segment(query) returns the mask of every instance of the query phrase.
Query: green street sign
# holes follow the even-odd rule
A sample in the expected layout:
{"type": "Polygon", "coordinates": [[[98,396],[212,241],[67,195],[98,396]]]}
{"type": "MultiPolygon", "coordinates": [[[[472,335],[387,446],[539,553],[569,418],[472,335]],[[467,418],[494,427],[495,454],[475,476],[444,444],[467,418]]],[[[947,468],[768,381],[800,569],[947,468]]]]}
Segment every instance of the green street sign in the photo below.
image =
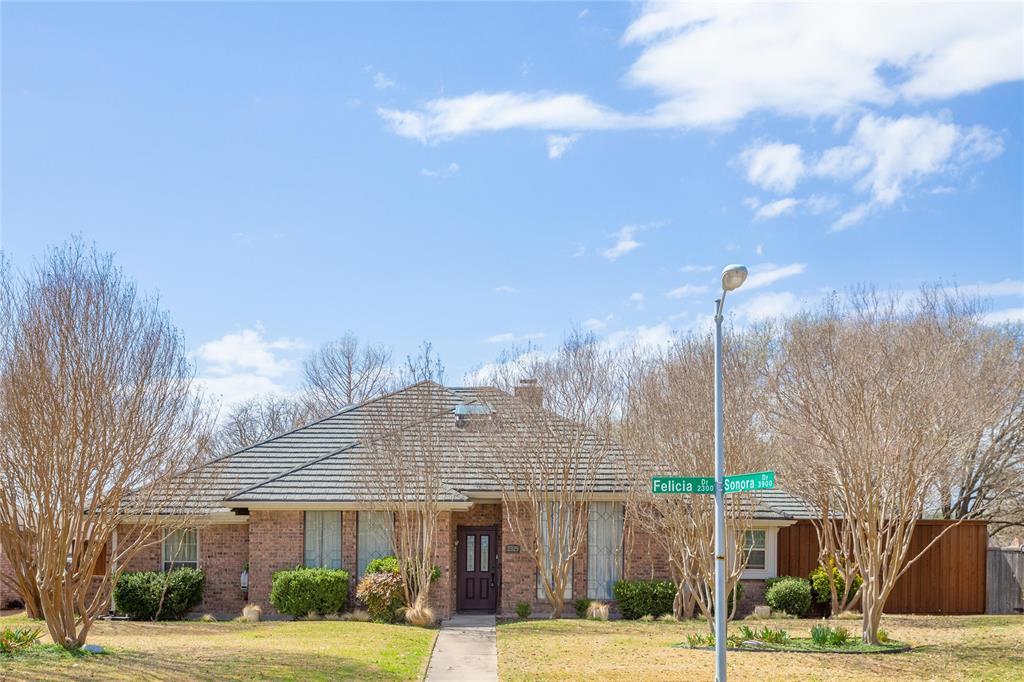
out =
{"type": "Polygon", "coordinates": [[[775,471],[765,471],[724,477],[724,493],[728,494],[731,493],[762,490],[775,488],[775,471]]]}
{"type": "Polygon", "coordinates": [[[711,477],[663,477],[652,477],[652,493],[657,494],[715,494],[715,479],[711,477]]]}

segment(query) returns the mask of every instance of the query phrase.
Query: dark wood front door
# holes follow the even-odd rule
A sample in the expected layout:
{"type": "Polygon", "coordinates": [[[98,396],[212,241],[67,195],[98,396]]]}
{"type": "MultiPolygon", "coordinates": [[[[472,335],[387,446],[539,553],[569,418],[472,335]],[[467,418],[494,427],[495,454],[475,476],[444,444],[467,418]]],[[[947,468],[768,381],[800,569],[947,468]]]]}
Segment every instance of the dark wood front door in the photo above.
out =
{"type": "Polygon", "coordinates": [[[458,530],[457,609],[461,611],[496,612],[498,585],[498,558],[497,527],[468,527],[460,526],[458,530]]]}

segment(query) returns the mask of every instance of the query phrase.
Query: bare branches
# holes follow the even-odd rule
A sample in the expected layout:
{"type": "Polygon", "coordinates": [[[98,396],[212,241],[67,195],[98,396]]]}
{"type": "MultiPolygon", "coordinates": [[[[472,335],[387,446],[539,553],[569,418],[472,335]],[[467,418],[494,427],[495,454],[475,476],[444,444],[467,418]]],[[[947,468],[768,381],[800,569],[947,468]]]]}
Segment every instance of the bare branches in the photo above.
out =
{"type": "Polygon", "coordinates": [[[291,430],[310,420],[310,413],[305,403],[285,396],[273,395],[265,395],[252,398],[233,407],[222,420],[215,433],[215,454],[227,454],[263,441],[274,436],[291,430]]]}
{"type": "MultiPolygon", "coordinates": [[[[695,604],[710,624],[714,602],[714,507],[711,495],[651,495],[652,475],[707,476],[714,472],[713,341],[709,336],[689,336],[678,339],[669,351],[636,363],[629,371],[629,394],[621,434],[627,449],[626,467],[630,478],[628,512],[630,520],[658,541],[669,560],[678,588],[676,615],[688,615],[695,604]]],[[[764,372],[771,353],[771,331],[763,328],[740,333],[732,331],[725,336],[723,363],[725,398],[725,452],[727,471],[738,473],[766,468],[769,442],[761,410],[765,402],[764,372]]],[[[757,504],[749,495],[727,496],[727,524],[731,530],[727,590],[731,592],[746,564],[742,543],[757,504]]]]}
{"type": "Polygon", "coordinates": [[[0,532],[3,544],[33,558],[41,609],[54,642],[73,648],[84,643],[93,619],[105,605],[111,581],[123,563],[153,538],[158,517],[184,509],[190,491],[174,476],[199,461],[199,436],[208,426],[192,383],[193,373],[180,335],[153,299],[141,297],[106,255],[100,255],[77,240],[53,252],[23,280],[5,271],[3,305],[0,314],[0,489],[0,532]],[[114,570],[101,578],[97,589],[90,590],[93,568],[109,548],[114,570]],[[138,522],[134,533],[114,545],[112,540],[129,507],[138,522]]]}
{"type": "Polygon", "coordinates": [[[359,403],[384,393],[392,383],[391,354],[383,345],[362,345],[352,333],[347,333],[339,339],[323,345],[304,362],[304,398],[307,407],[314,417],[323,417],[335,413],[344,406],[359,403]]]}
{"type": "Polygon", "coordinates": [[[531,364],[532,382],[521,388],[516,399],[502,393],[491,401],[496,418],[487,432],[490,452],[490,477],[501,493],[511,534],[536,564],[545,596],[551,605],[553,618],[560,618],[572,577],[573,560],[579,553],[588,529],[588,507],[601,478],[609,475],[611,461],[621,455],[609,437],[610,425],[615,413],[615,367],[612,356],[601,348],[593,336],[573,333],[563,343],[553,357],[538,357],[531,364]]]}

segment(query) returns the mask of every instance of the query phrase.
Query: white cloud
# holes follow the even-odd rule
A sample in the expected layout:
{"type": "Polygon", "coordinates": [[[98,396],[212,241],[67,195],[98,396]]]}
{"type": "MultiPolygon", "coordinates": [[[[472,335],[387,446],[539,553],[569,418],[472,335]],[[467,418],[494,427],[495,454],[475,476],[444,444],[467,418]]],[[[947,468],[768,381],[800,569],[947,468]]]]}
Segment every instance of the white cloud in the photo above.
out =
{"type": "Polygon", "coordinates": [[[668,322],[663,322],[656,325],[643,325],[633,328],[615,332],[605,337],[602,342],[606,348],[636,348],[642,350],[663,349],[671,343],[674,337],[673,329],[668,322]]]}
{"type": "Polygon", "coordinates": [[[285,393],[287,380],[297,367],[294,353],[308,347],[303,341],[283,337],[272,340],[266,339],[263,326],[258,324],[253,328],[226,333],[218,339],[203,344],[194,352],[201,365],[198,381],[212,395],[220,398],[225,407],[263,393],[285,393]]]}
{"type": "Polygon", "coordinates": [[[791,197],[787,197],[766,204],[757,209],[754,217],[759,220],[769,219],[792,213],[796,207],[800,204],[800,200],[791,197]]]}
{"type": "Polygon", "coordinates": [[[637,128],[722,127],[759,111],[789,116],[841,118],[867,107],[887,107],[899,102],[949,98],[1023,77],[1021,7],[1016,3],[976,5],[965,3],[904,4],[900,3],[808,3],[781,5],[762,3],[649,3],[625,32],[624,43],[640,45],[641,53],[627,73],[626,84],[652,91],[659,101],[651,110],[624,114],[601,105],[580,93],[538,92],[480,92],[428,101],[416,109],[381,109],[377,112],[398,134],[429,143],[471,133],[512,129],[579,131],[637,128]]]}
{"type": "Polygon", "coordinates": [[[796,144],[786,144],[771,142],[748,148],[740,155],[739,160],[745,167],[748,181],[767,190],[778,192],[791,192],[806,171],[801,147],[796,144]]]}
{"type": "Polygon", "coordinates": [[[806,263],[795,263],[784,266],[778,266],[768,263],[757,266],[753,266],[747,279],[738,291],[742,292],[767,286],[782,279],[802,274],[806,268],[806,263]]]}
{"type": "Polygon", "coordinates": [[[539,332],[518,335],[508,332],[492,335],[487,338],[485,342],[492,343],[518,343],[528,341],[540,340],[544,338],[546,334],[539,332]]]}
{"type": "Polygon", "coordinates": [[[394,87],[397,83],[392,79],[382,72],[376,72],[373,78],[373,84],[375,89],[382,90],[394,87]]]}
{"type": "Polygon", "coordinates": [[[613,319],[613,315],[609,314],[603,318],[590,318],[582,322],[583,327],[591,331],[599,331],[604,330],[613,319]]]}
{"type": "Polygon", "coordinates": [[[704,285],[693,285],[687,284],[666,292],[665,297],[672,299],[678,299],[708,292],[708,287],[704,285]]]}
{"type": "Polygon", "coordinates": [[[652,224],[633,224],[624,226],[614,233],[616,240],[614,245],[603,251],[604,257],[613,261],[624,255],[629,253],[643,244],[635,239],[636,233],[645,230],[658,226],[657,222],[652,224]]]}
{"type": "Polygon", "coordinates": [[[640,292],[633,292],[629,297],[628,304],[638,310],[642,310],[645,305],[645,295],[640,292]]]}
{"type": "Polygon", "coordinates": [[[495,288],[494,291],[498,293],[511,294],[518,293],[518,290],[514,287],[507,285],[502,285],[495,288]]]}
{"type": "Polygon", "coordinates": [[[556,134],[547,136],[548,156],[552,160],[561,158],[568,149],[580,139],[580,135],[576,134],[560,135],[556,134]]]}
{"type": "Polygon", "coordinates": [[[582,19],[585,18],[590,15],[589,9],[585,8],[579,12],[577,16],[578,19],[582,19]]]}
{"type": "Polygon", "coordinates": [[[959,290],[966,295],[984,298],[1015,297],[1024,298],[1024,281],[1018,280],[1005,279],[998,282],[982,282],[958,286],[959,290]]]}
{"type": "Polygon", "coordinates": [[[444,167],[433,169],[424,168],[420,170],[420,175],[424,177],[435,179],[446,179],[456,174],[460,171],[459,163],[453,162],[444,167]]]}
{"type": "Polygon", "coordinates": [[[689,264],[681,267],[679,271],[686,273],[697,273],[708,272],[712,270],[714,266],[708,265],[699,265],[689,264]]]}
{"type": "Polygon", "coordinates": [[[737,316],[748,321],[753,322],[789,315],[797,311],[797,300],[795,295],[790,292],[773,292],[760,294],[735,306],[734,311],[737,316]]]}
{"type": "Polygon", "coordinates": [[[758,244],[755,248],[755,254],[759,257],[763,256],[764,248],[763,249],[763,244],[758,244]]]}
{"type": "Polygon", "coordinates": [[[986,324],[994,325],[1008,323],[1024,323],[1024,307],[1017,307],[1017,308],[1003,309],[989,312],[983,316],[982,321],[986,324]]]}
{"type": "Polygon", "coordinates": [[[814,194],[807,198],[802,202],[806,210],[813,215],[819,215],[833,210],[839,206],[839,199],[830,195],[822,195],[814,194]]]}

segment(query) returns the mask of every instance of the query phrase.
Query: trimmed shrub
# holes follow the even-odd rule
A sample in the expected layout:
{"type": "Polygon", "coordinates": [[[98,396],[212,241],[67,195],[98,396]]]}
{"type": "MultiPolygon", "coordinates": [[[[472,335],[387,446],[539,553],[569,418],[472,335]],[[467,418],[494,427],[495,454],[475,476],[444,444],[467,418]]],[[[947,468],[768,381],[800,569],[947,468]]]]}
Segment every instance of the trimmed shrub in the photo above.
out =
{"type": "Polygon", "coordinates": [[[797,578],[786,578],[777,582],[766,592],[765,597],[767,604],[774,609],[780,610],[794,616],[803,616],[811,606],[811,587],[808,581],[797,578]]]}
{"type": "Polygon", "coordinates": [[[339,569],[314,568],[298,567],[294,569],[278,571],[273,574],[270,602],[280,613],[297,617],[308,617],[311,613],[322,615],[342,611],[348,606],[349,596],[349,572],[339,569]]]}
{"type": "Polygon", "coordinates": [[[393,623],[399,619],[399,611],[404,605],[404,591],[402,579],[399,574],[387,572],[373,573],[367,572],[357,586],[357,597],[366,607],[373,619],[380,622],[393,623]]]}
{"type": "Polygon", "coordinates": [[[191,568],[179,568],[167,573],[159,572],[125,572],[118,577],[113,590],[113,598],[116,610],[135,620],[179,620],[192,609],[201,603],[206,578],[202,571],[191,568]]]}
{"type": "MultiPolygon", "coordinates": [[[[819,565],[809,576],[814,597],[818,603],[827,604],[831,602],[831,594],[828,579],[828,574],[824,566],[819,565]]],[[[833,574],[836,585],[837,594],[842,594],[846,587],[845,582],[842,576],[835,567],[834,563],[830,563],[830,567],[833,574]]],[[[853,582],[852,592],[849,596],[848,601],[853,599],[863,582],[863,580],[860,575],[856,575],[853,582]]]]}
{"type": "Polygon", "coordinates": [[[574,606],[575,612],[578,618],[585,618],[589,607],[591,603],[591,600],[586,598],[579,598],[574,601],[574,606]]]}
{"type": "Polygon", "coordinates": [[[613,594],[623,618],[633,620],[649,615],[656,617],[672,612],[676,589],[676,585],[670,581],[619,580],[613,585],[613,594]]]}
{"type": "Polygon", "coordinates": [[[521,619],[528,619],[532,612],[532,607],[529,602],[521,601],[516,604],[516,612],[517,616],[521,619]]]}

